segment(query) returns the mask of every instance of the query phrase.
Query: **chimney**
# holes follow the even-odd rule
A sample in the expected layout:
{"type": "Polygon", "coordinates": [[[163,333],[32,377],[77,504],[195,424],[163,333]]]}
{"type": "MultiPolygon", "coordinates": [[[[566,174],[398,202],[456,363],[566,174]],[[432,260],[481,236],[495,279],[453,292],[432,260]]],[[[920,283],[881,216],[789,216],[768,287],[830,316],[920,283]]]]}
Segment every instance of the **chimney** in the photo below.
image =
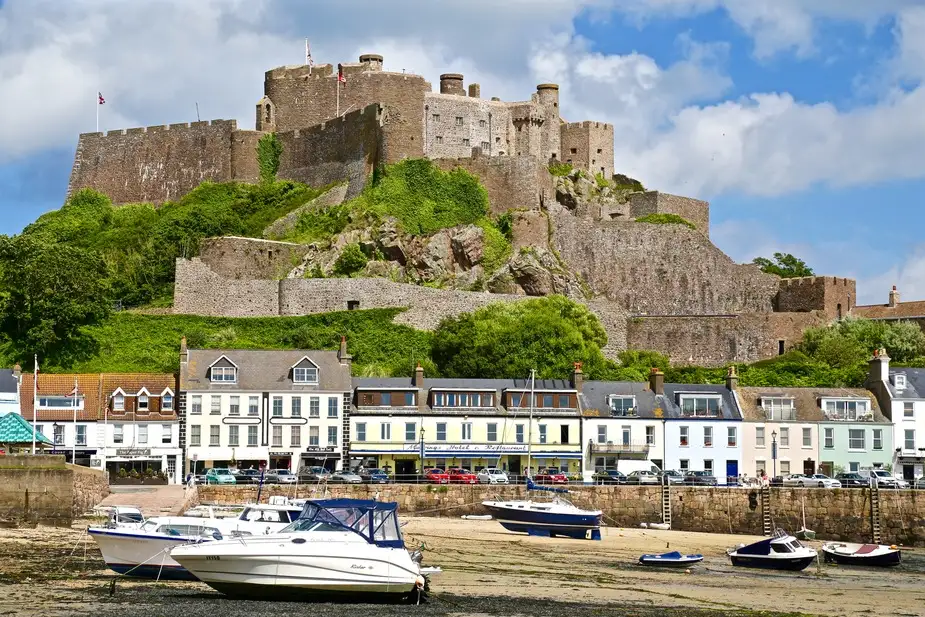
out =
{"type": "Polygon", "coordinates": [[[872,359],[869,362],[869,369],[867,383],[874,384],[880,383],[885,384],[889,378],[889,366],[890,358],[887,354],[885,348],[881,348],[874,351],[872,359]]]}
{"type": "Polygon", "coordinates": [[[422,389],[424,388],[424,370],[419,362],[414,372],[412,384],[415,388],[422,389]]]}
{"type": "Polygon", "coordinates": [[[582,362],[575,362],[572,377],[572,385],[575,390],[580,394],[582,391],[584,380],[584,375],[582,369],[582,362]]]}
{"type": "Polygon", "coordinates": [[[352,366],[352,357],[347,350],[346,337],[342,335],[337,357],[339,362],[343,365],[352,366]]]}
{"type": "Polygon", "coordinates": [[[736,390],[738,379],[737,372],[734,365],[728,368],[727,374],[725,380],[727,390],[732,391],[736,390]]]}
{"type": "Polygon", "coordinates": [[[180,343],[180,363],[183,364],[188,362],[188,354],[187,337],[183,336],[180,343]]]}
{"type": "Polygon", "coordinates": [[[17,379],[18,382],[21,379],[22,371],[21,365],[17,363],[13,368],[13,377],[17,379]]]}
{"type": "Polygon", "coordinates": [[[468,96],[471,98],[480,98],[480,85],[476,83],[473,83],[468,85],[468,96]]]}
{"type": "Polygon", "coordinates": [[[657,395],[664,395],[664,373],[657,368],[653,367],[650,371],[649,380],[649,386],[653,393],[657,395]]]}
{"type": "Polygon", "coordinates": [[[900,295],[897,289],[896,285],[893,285],[891,290],[889,294],[889,301],[888,306],[892,308],[897,306],[900,302],[900,295]]]}

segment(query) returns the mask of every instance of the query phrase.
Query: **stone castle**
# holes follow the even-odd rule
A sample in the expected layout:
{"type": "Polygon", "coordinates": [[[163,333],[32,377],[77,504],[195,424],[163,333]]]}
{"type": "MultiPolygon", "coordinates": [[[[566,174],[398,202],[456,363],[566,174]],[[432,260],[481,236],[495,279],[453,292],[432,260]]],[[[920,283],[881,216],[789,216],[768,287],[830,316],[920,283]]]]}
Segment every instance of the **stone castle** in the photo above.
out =
{"type": "MultiPolygon", "coordinates": [[[[654,191],[634,191],[622,198],[589,197],[591,181],[576,175],[566,182],[548,173],[550,163],[566,163],[609,180],[614,174],[614,134],[612,125],[590,121],[567,123],[560,114],[558,85],[541,83],[526,102],[483,100],[478,83],[465,86],[461,74],[442,74],[438,93],[421,75],[383,71],[383,56],[368,54],[351,64],[279,67],[265,73],[264,96],[256,105],[256,130],[239,130],[235,121],[224,120],[81,134],[68,191],[90,187],[108,194],[115,203],[176,200],[205,180],[257,182],[256,143],[264,133],[275,132],[283,146],[278,176],[317,186],[341,183],[335,204],[360,193],[377,166],[425,156],[444,169],[462,167],[480,178],[488,193],[493,214],[512,212],[514,249],[543,249],[582,284],[581,294],[535,263],[508,264],[508,272],[515,283],[492,293],[429,288],[380,278],[306,279],[291,267],[305,257],[307,247],[266,239],[224,238],[204,242],[200,257],[177,262],[174,312],[222,316],[298,315],[359,308],[410,306],[398,319],[419,327],[433,327],[441,319],[497,300],[515,301],[531,295],[563,292],[587,304],[601,319],[609,334],[608,355],[627,348],[659,350],[670,355],[674,362],[714,365],[732,361],[752,361],[781,354],[799,340],[803,330],[850,314],[856,302],[855,281],[831,276],[784,280],[749,265],[736,264],[709,240],[709,203],[654,191]],[[639,216],[660,213],[679,214],[696,227],[636,223],[639,216]]],[[[445,233],[447,270],[471,270],[472,256],[456,257],[458,237],[445,233]]]]}

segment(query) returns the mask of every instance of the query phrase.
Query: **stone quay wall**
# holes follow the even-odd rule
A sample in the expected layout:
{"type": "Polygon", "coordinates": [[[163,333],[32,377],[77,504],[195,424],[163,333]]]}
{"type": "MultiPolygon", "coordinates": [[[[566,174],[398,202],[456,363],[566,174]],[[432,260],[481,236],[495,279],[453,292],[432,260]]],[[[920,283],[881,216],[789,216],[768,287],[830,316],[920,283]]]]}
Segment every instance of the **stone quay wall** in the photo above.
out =
{"type": "MultiPolygon", "coordinates": [[[[821,540],[870,541],[870,493],[868,489],[848,490],[771,488],[771,514],[777,526],[792,532],[802,525],[801,505],[805,504],[806,526],[815,530],[821,540]]],[[[528,493],[523,486],[446,486],[398,484],[394,485],[328,485],[327,498],[343,497],[397,502],[401,515],[443,516],[456,517],[466,514],[485,514],[482,500],[526,498],[528,493]]],[[[762,532],[762,512],[760,495],[758,489],[673,487],[671,491],[672,528],[676,530],[760,536],[762,532]]],[[[570,486],[569,499],[578,506],[598,508],[603,511],[606,525],[617,527],[638,527],[641,522],[661,522],[661,486],[570,486]]],[[[925,546],[925,492],[880,491],[883,542],[909,546],[925,546]]],[[[200,504],[242,504],[256,500],[257,486],[202,486],[198,488],[200,504]]],[[[309,498],[321,498],[317,486],[306,485],[297,487],[268,486],[263,489],[261,500],[273,495],[309,498]]]]}
{"type": "Polygon", "coordinates": [[[101,471],[65,464],[63,455],[13,455],[0,457],[0,519],[21,522],[37,522],[50,525],[69,526],[74,517],[93,507],[110,493],[106,475],[101,471]]]}

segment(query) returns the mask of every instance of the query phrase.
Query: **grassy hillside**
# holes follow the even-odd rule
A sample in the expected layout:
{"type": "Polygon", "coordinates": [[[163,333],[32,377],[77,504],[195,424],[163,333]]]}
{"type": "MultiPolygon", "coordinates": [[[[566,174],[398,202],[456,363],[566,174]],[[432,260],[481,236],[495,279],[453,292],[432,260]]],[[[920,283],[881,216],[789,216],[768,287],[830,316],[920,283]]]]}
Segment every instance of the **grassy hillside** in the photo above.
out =
{"type": "MultiPolygon", "coordinates": [[[[68,372],[173,372],[179,369],[179,344],[182,336],[187,336],[189,347],[259,349],[337,349],[341,335],[347,336],[349,353],[354,357],[355,375],[411,375],[414,360],[429,366],[431,334],[390,322],[401,309],[378,309],[373,310],[339,312],[300,317],[274,318],[220,318],[122,313],[114,314],[99,326],[87,329],[99,339],[101,347],[98,356],[68,368],[68,372]]],[[[13,360],[9,349],[0,349],[0,366],[12,366],[13,360]]],[[[40,358],[40,365],[45,372],[64,371],[58,367],[46,365],[40,358]]]]}

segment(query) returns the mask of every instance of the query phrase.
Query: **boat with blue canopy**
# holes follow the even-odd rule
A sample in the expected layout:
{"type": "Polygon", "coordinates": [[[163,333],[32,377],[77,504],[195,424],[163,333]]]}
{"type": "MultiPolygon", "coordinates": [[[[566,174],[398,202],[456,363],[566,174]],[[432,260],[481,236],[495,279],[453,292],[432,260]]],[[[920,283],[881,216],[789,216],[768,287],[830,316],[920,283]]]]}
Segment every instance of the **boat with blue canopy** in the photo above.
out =
{"type": "Polygon", "coordinates": [[[817,550],[802,545],[798,539],[782,530],[777,528],[773,536],[748,545],[742,544],[727,552],[733,566],[777,570],[801,571],[810,565],[817,557],[817,550]]]}
{"type": "Polygon", "coordinates": [[[639,563],[646,566],[683,568],[703,561],[703,555],[699,554],[685,555],[677,551],[667,552],[669,553],[657,554],[643,554],[639,559],[639,563]]]}

